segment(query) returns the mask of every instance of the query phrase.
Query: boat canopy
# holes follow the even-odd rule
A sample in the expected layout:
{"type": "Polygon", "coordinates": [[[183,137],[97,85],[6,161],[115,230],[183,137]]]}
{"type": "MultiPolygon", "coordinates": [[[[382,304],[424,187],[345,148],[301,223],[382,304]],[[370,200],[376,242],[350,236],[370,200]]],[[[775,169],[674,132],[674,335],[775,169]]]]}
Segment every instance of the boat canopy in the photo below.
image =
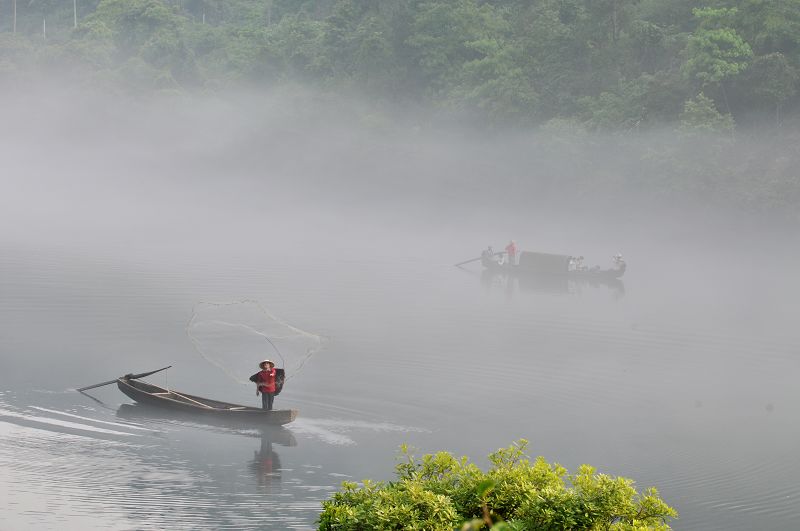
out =
{"type": "Polygon", "coordinates": [[[540,273],[564,273],[568,271],[570,259],[571,256],[536,252],[526,252],[520,253],[519,263],[519,267],[528,270],[540,273]]]}

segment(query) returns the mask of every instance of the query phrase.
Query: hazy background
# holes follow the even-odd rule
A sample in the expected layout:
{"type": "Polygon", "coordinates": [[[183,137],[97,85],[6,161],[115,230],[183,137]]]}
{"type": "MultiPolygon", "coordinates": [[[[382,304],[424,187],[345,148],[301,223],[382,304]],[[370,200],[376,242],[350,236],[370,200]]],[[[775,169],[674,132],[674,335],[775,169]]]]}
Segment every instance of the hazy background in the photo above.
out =
{"type": "MultiPolygon", "coordinates": [[[[397,446],[407,442],[425,452],[446,449],[484,463],[486,454],[521,437],[531,439],[530,452],[573,468],[584,462],[656,487],[683,515],[674,528],[785,529],[796,517],[797,386],[793,384],[800,341],[794,323],[798,297],[796,227],[783,217],[759,216],[676,196],[660,201],[625,184],[578,194],[576,183],[620,165],[619,152],[545,149],[535,133],[489,139],[456,131],[400,127],[385,132],[352,120],[349,110],[313,112],[307,94],[243,94],[234,103],[199,97],[138,102],[100,94],[41,91],[3,96],[2,248],[2,413],[3,510],[13,528],[157,528],[166,526],[312,528],[320,504],[343,479],[389,479],[397,446]],[[251,387],[239,384],[196,351],[185,329],[198,303],[256,299],[275,317],[325,340],[323,345],[292,378],[277,404],[300,409],[300,419],[278,434],[214,429],[180,421],[125,417],[124,398],[113,386],[97,391],[101,406],[69,389],[171,364],[175,367],[154,382],[201,395],[255,404],[251,387]],[[488,243],[500,248],[511,237],[524,249],[585,255],[590,264],[608,265],[612,253],[623,252],[630,266],[620,285],[562,284],[539,287],[480,275],[479,267],[453,268],[451,264],[476,256],[488,243]]],[[[226,330],[223,338],[250,344],[252,365],[272,351],[253,346],[251,333],[226,330]]],[[[288,350],[287,367],[295,367],[303,352],[288,350]]],[[[222,340],[211,347],[231,360],[222,340]]]]}

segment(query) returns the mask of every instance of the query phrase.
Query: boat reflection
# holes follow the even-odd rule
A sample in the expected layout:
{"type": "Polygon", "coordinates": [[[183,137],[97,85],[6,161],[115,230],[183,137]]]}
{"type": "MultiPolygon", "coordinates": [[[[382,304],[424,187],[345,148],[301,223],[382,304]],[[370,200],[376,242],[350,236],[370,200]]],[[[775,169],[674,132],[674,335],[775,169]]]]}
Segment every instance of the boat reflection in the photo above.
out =
{"type": "Polygon", "coordinates": [[[274,447],[278,445],[288,447],[297,446],[297,441],[292,432],[283,426],[272,426],[268,425],[254,426],[224,418],[204,417],[200,420],[196,415],[187,414],[179,411],[171,411],[139,404],[122,404],[117,410],[117,416],[122,419],[140,421],[145,420],[166,421],[182,427],[199,427],[218,432],[230,433],[246,437],[258,437],[261,445],[254,452],[253,458],[247,463],[248,468],[253,474],[260,486],[268,486],[281,481],[281,465],[280,458],[274,447]]]}
{"type": "Polygon", "coordinates": [[[482,285],[488,289],[503,289],[507,295],[511,295],[516,291],[546,294],[567,295],[579,293],[585,288],[608,288],[616,299],[622,298],[625,294],[625,287],[622,279],[612,278],[574,278],[562,275],[541,275],[537,274],[509,275],[503,272],[484,269],[480,274],[482,285]]]}

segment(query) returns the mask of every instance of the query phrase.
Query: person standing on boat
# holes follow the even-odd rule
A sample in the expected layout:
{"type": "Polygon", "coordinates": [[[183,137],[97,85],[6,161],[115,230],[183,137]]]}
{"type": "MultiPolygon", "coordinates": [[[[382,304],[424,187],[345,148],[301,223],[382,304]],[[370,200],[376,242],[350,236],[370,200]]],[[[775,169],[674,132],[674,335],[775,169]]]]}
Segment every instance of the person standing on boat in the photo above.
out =
{"type": "Polygon", "coordinates": [[[487,268],[492,266],[495,261],[496,263],[496,258],[492,246],[488,246],[487,249],[483,250],[481,254],[481,262],[483,266],[487,268]]]}
{"type": "Polygon", "coordinates": [[[625,272],[626,268],[626,264],[624,258],[620,252],[612,257],[614,265],[615,270],[620,273],[620,276],[625,272]]]}
{"type": "Polygon", "coordinates": [[[277,371],[274,363],[270,360],[264,360],[258,364],[262,370],[250,377],[250,381],[257,383],[257,394],[261,393],[262,399],[262,407],[266,410],[272,410],[274,398],[276,393],[276,383],[277,371]]]}
{"type": "Polygon", "coordinates": [[[507,252],[508,262],[510,266],[516,265],[516,255],[518,249],[515,241],[511,240],[505,248],[506,254],[507,252]]]}

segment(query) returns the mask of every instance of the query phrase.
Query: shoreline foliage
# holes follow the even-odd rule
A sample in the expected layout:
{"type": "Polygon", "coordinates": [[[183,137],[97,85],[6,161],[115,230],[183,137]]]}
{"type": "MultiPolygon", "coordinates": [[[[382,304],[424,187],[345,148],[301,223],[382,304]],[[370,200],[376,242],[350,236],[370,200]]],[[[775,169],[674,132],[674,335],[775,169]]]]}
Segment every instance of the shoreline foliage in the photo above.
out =
{"type": "Polygon", "coordinates": [[[484,0],[99,0],[22,2],[0,0],[0,80],[23,76],[30,70],[71,72],[117,81],[138,91],[220,92],[242,84],[266,89],[293,82],[341,94],[354,94],[385,106],[418,106],[475,125],[506,128],[538,126],[554,119],[576,120],[589,129],[626,131],[663,123],[678,123],[685,105],[702,94],[715,109],[738,124],[764,121],[775,126],[797,122],[800,105],[800,3],[796,0],[717,0],[713,2],[674,0],[543,0],[535,2],[484,0]]]}
{"type": "Polygon", "coordinates": [[[57,94],[70,87],[142,101],[170,98],[208,97],[236,103],[246,91],[268,104],[275,93],[314,95],[286,109],[322,115],[336,108],[353,111],[337,123],[358,122],[379,132],[405,133],[455,131],[489,140],[535,137],[537,145],[516,145],[517,152],[536,152],[525,178],[536,195],[542,181],[576,196],[625,196],[630,191],[681,203],[691,201],[796,223],[800,218],[800,152],[796,148],[800,133],[800,0],[536,0],[100,0],[16,2],[0,0],[0,88],[5,93],[31,93],[42,86],[57,94]],[[569,151],[581,154],[578,162],[554,156],[569,151]],[[546,144],[558,144],[553,156],[546,144]],[[550,175],[537,176],[547,166],[550,175]]]}
{"type": "Polygon", "coordinates": [[[549,530],[668,530],[670,520],[678,517],[677,512],[663,501],[654,487],[638,493],[631,479],[600,474],[591,466],[583,465],[572,475],[563,466],[548,463],[541,456],[532,461],[524,453],[528,443],[522,440],[489,455],[490,469],[485,472],[464,457],[458,458],[447,452],[424,455],[420,460],[413,457],[406,446],[401,449],[401,461],[396,467],[397,480],[390,482],[374,482],[366,480],[360,485],[344,481],[341,490],[324,502],[319,524],[320,531],[381,529],[477,531],[481,529],[500,531],[549,530]]]}

